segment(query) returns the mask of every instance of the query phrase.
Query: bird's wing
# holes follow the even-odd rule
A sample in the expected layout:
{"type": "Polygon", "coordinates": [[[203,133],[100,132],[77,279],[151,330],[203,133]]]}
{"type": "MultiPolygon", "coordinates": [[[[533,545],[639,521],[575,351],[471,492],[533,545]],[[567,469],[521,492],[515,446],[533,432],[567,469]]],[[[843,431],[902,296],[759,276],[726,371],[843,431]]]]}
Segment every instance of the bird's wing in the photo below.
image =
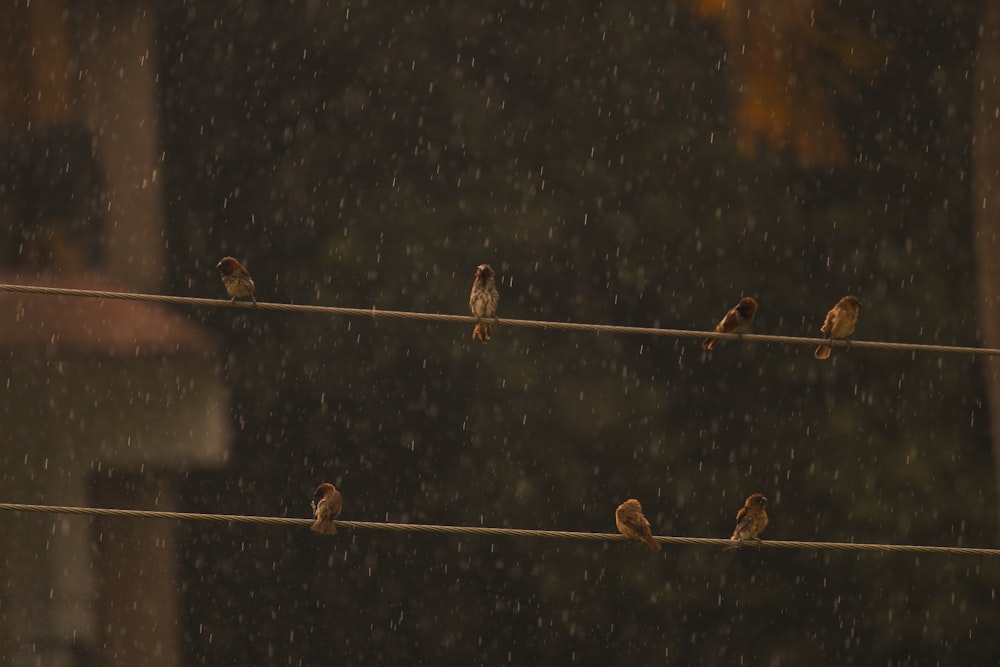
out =
{"type": "Polygon", "coordinates": [[[829,310],[820,331],[826,337],[830,337],[833,327],[834,320],[836,312],[836,308],[829,310]]]}

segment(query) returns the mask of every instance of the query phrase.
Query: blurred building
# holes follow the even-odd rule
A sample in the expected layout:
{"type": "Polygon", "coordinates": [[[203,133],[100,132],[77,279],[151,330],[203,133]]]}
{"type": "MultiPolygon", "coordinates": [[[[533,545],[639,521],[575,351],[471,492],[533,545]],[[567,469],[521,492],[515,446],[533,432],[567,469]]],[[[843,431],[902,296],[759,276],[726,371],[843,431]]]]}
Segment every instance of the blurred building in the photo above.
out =
{"type": "MultiPolygon", "coordinates": [[[[147,6],[130,2],[68,3],[61,0],[34,0],[0,6],[0,23],[6,27],[0,53],[0,282],[142,292],[162,289],[164,210],[159,172],[160,163],[155,20],[147,6]]],[[[225,463],[229,438],[225,390],[216,365],[218,341],[177,312],[152,304],[0,293],[0,464],[3,502],[167,509],[176,507],[172,479],[192,468],[225,463]]],[[[98,519],[65,515],[0,513],[0,662],[7,665],[171,665],[180,663],[174,522],[98,519]]]]}

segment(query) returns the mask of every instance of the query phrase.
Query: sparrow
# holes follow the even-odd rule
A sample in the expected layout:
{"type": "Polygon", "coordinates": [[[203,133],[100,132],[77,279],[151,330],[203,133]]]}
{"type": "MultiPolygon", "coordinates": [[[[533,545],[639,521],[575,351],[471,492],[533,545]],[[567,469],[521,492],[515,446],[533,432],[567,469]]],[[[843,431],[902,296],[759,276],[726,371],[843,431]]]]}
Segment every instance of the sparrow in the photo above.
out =
{"type": "Polygon", "coordinates": [[[226,256],[221,259],[216,266],[220,273],[222,281],[229,296],[231,296],[233,301],[240,297],[250,297],[256,307],[254,282],[249,272],[239,261],[232,257],[226,256]]]}
{"type": "Polygon", "coordinates": [[[312,531],[327,535],[334,535],[337,531],[334,521],[340,514],[342,507],[342,497],[339,491],[330,483],[323,483],[316,490],[313,497],[312,506],[316,520],[311,526],[312,531]]]}
{"type": "Polygon", "coordinates": [[[470,295],[469,305],[472,313],[477,319],[477,323],[473,331],[472,338],[481,340],[484,344],[491,339],[491,323],[480,321],[484,318],[495,318],[499,295],[494,278],[494,270],[487,264],[482,264],[477,267],[470,295]]]}
{"type": "MultiPolygon", "coordinates": [[[[835,339],[845,339],[851,335],[855,329],[861,305],[859,299],[854,296],[845,296],[828,312],[821,328],[821,332],[824,338],[835,339]]],[[[816,349],[814,353],[815,358],[822,360],[830,357],[832,350],[830,345],[821,344],[816,349]]]]}
{"type": "Polygon", "coordinates": [[[653,539],[649,523],[643,514],[640,502],[635,499],[628,499],[616,508],[615,519],[618,531],[631,540],[643,541],[651,551],[657,552],[661,551],[661,546],[653,539]]]}
{"type": "MultiPolygon", "coordinates": [[[[736,306],[729,310],[716,326],[714,331],[718,333],[731,333],[735,334],[744,332],[751,324],[757,309],[757,303],[752,297],[742,297],[736,306]]],[[[703,350],[712,350],[717,340],[709,338],[703,341],[702,346],[703,350]]]]}
{"type": "MultiPolygon", "coordinates": [[[[759,493],[753,493],[746,500],[743,507],[739,510],[736,516],[737,522],[730,541],[741,542],[748,540],[759,540],[758,536],[768,524],[769,520],[766,512],[767,498],[759,493]]],[[[725,548],[730,549],[736,548],[736,544],[725,548]]]]}

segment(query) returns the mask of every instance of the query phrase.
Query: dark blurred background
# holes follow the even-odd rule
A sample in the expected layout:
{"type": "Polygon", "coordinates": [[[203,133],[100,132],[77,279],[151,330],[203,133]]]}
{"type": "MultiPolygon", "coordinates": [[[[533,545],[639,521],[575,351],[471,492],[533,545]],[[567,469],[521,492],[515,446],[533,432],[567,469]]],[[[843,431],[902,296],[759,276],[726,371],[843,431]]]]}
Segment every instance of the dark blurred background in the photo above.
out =
{"type": "MultiPolygon", "coordinates": [[[[987,344],[982,312],[991,302],[975,252],[982,224],[972,175],[985,168],[972,148],[993,135],[981,98],[1000,76],[983,50],[1000,48],[998,10],[983,2],[944,0],[851,7],[839,3],[687,0],[664,3],[283,3],[225,0],[214,3],[66,3],[60,14],[70,46],[102,43],[88,27],[144,26],[147,47],[126,63],[149,58],[154,145],[146,152],[154,198],[136,205],[163,220],[144,246],[113,241],[132,220],[114,209],[114,174],[81,181],[104,190],[64,233],[38,213],[13,215],[6,266],[27,284],[35,271],[66,287],[88,266],[129,290],[224,298],[214,265],[223,254],[243,259],[256,280],[258,300],[465,314],[474,266],[489,262],[499,274],[502,317],[709,330],[743,294],[760,301],[754,332],[816,337],[823,315],[843,294],[857,294],[864,303],[856,338],[954,345],[987,344]]],[[[92,502],[160,501],[187,511],[306,517],[316,484],[333,481],[344,495],[343,519],[613,532],[613,509],[628,496],[641,499],[656,534],[728,538],[744,497],[759,490],[772,501],[766,538],[990,547],[996,543],[998,494],[990,431],[989,368],[970,356],[838,348],[825,364],[803,346],[727,342],[705,354],[695,341],[497,327],[488,346],[470,340],[471,325],[178,307],[165,313],[204,337],[194,357],[219,380],[225,451],[210,465],[102,466],[83,456],[92,502]]],[[[640,546],[341,530],[333,539],[282,527],[184,523],[171,528],[176,615],[160,633],[166,654],[134,641],[101,651],[120,630],[105,610],[67,664],[127,664],[140,654],[148,664],[498,664],[887,665],[990,664],[996,660],[1000,564],[976,557],[671,547],[654,556],[640,546]]],[[[93,151],[79,161],[115,162],[105,141],[124,112],[91,92],[93,151]]],[[[10,155],[38,155],[39,135],[11,121],[10,155]]],[[[137,589],[119,590],[118,609],[150,603],[137,589]]],[[[27,487],[18,502],[66,502],[27,487]]],[[[160,352],[166,385],[176,385],[170,351],[160,352]]],[[[91,527],[99,548],[120,522],[91,527]]],[[[115,590],[116,569],[106,567],[97,591],[115,590]]],[[[35,473],[18,453],[10,479],[35,473]]],[[[8,185],[10,201],[45,201],[8,185]]]]}

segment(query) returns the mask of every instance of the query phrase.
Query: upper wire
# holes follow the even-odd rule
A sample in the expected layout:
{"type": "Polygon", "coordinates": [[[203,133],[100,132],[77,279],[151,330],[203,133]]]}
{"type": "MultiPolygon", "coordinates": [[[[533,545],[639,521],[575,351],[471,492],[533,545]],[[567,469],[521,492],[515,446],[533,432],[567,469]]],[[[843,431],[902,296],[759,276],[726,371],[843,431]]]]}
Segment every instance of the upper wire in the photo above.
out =
{"type": "MultiPolygon", "coordinates": [[[[964,354],[986,356],[1000,356],[1000,348],[988,348],[879,341],[841,340],[762,334],[732,334],[707,331],[535,320],[498,318],[492,321],[502,326],[629,335],[637,335],[702,339],[739,340],[766,343],[813,345],[825,344],[829,346],[921,352],[964,354]]],[[[388,310],[325,306],[260,302],[255,304],[216,299],[135,293],[5,284],[0,284],[0,292],[6,292],[148,302],[180,305],[334,315],[392,318],[441,322],[474,323],[478,321],[474,316],[388,310]]]]}
{"type": "MultiPolygon", "coordinates": [[[[918,545],[830,542],[755,540],[744,542],[734,542],[728,539],[668,536],[653,536],[658,543],[670,545],[693,545],[721,547],[815,550],[863,551],[986,556],[993,557],[1000,556],[1000,549],[918,545]]],[[[0,511],[65,514],[120,518],[153,519],[306,527],[313,523],[312,519],[281,517],[179,512],[7,503],[0,503],[0,511]]],[[[541,538],[583,541],[616,542],[627,541],[622,534],[508,528],[336,520],[335,525],[339,528],[380,531],[500,537],[541,538]]]]}

